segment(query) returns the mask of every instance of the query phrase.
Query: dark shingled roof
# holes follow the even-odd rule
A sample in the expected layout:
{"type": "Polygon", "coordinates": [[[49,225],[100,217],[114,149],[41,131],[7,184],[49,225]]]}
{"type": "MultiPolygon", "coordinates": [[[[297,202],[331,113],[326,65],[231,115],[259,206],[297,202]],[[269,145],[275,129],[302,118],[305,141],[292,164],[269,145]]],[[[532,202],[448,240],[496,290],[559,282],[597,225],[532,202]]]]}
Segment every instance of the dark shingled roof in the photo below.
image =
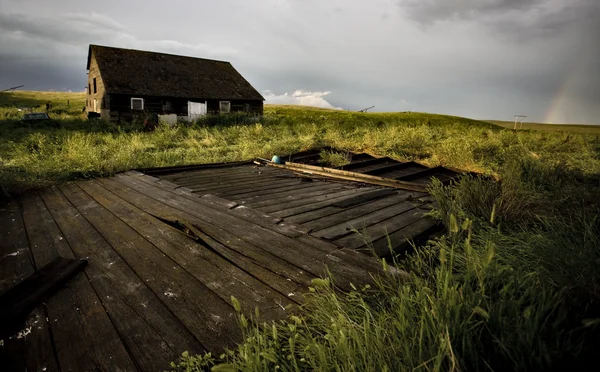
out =
{"type": "Polygon", "coordinates": [[[137,50],[90,45],[88,54],[87,69],[89,70],[92,53],[96,59],[107,93],[147,96],[174,97],[206,99],[223,99],[264,100],[260,93],[253,88],[229,62],[137,50]]]}

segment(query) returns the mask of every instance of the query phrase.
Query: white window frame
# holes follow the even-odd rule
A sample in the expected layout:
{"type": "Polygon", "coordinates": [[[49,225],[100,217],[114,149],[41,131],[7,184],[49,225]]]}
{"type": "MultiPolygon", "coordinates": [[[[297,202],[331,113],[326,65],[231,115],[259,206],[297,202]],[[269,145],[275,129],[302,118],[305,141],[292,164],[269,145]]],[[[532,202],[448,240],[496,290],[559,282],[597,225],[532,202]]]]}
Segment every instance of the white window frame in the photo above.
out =
{"type": "Polygon", "coordinates": [[[231,111],[231,102],[229,101],[220,101],[219,104],[219,109],[220,113],[230,113],[231,111]],[[227,104],[228,108],[226,112],[225,110],[224,112],[222,104],[227,104]]]}
{"type": "Polygon", "coordinates": [[[138,110],[144,110],[144,99],[142,98],[138,98],[132,97],[131,100],[131,104],[130,106],[132,110],[136,110],[133,105],[134,100],[140,100],[141,102],[141,109],[138,110]]]}

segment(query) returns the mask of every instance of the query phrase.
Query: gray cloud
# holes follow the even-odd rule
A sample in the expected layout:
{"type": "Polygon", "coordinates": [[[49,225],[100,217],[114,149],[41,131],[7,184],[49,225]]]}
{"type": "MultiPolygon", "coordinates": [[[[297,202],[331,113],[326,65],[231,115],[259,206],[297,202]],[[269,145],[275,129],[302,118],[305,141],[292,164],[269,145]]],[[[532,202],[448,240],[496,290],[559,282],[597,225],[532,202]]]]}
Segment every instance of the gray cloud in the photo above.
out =
{"type": "Polygon", "coordinates": [[[600,122],[599,108],[600,78],[596,71],[600,61],[600,50],[597,46],[600,14],[597,0],[525,0],[521,1],[479,0],[420,0],[375,0],[368,2],[341,0],[263,0],[256,2],[233,0],[218,2],[203,0],[171,0],[169,8],[160,0],[130,1],[106,0],[102,8],[91,7],[92,1],[0,0],[0,84],[10,86],[26,83],[28,89],[80,90],[85,84],[85,61],[88,44],[93,43],[228,60],[260,91],[270,90],[277,99],[310,102],[357,110],[373,105],[380,111],[416,110],[483,118],[510,119],[517,111],[534,120],[546,120],[595,123],[600,122]],[[332,92],[325,97],[318,92],[332,92]]]}
{"type": "Polygon", "coordinates": [[[545,0],[399,0],[398,5],[405,10],[410,17],[414,19],[427,24],[442,20],[446,20],[454,18],[469,19],[478,19],[505,15],[517,11],[524,11],[539,10],[540,5],[545,0]]]}

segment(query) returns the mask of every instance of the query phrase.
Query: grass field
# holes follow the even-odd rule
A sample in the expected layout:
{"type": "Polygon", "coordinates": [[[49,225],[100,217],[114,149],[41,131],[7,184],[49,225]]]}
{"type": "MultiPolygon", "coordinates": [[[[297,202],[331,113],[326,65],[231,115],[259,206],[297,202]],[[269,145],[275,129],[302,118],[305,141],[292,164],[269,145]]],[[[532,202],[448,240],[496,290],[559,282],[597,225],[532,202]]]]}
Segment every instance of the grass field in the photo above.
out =
{"type": "MultiPolygon", "coordinates": [[[[422,370],[592,370],[600,342],[600,217],[600,140],[596,134],[531,130],[513,131],[488,123],[456,117],[418,113],[359,113],[285,106],[267,106],[259,123],[242,116],[208,117],[194,124],[143,132],[139,123],[121,127],[108,123],[83,121],[80,115],[81,100],[76,106],[74,94],[70,105],[57,95],[50,115],[56,118],[60,128],[25,127],[17,119],[20,114],[15,107],[0,108],[0,184],[4,193],[14,194],[76,178],[108,175],[131,168],[229,161],[273,156],[325,145],[344,151],[361,151],[494,175],[501,183],[489,178],[467,177],[450,186],[435,185],[430,189],[439,204],[432,214],[446,225],[447,233],[396,263],[410,272],[411,280],[403,283],[392,277],[384,278],[377,285],[342,294],[328,281],[316,281],[306,304],[298,315],[277,324],[258,324],[239,316],[247,341],[221,356],[184,354],[173,366],[174,370],[200,371],[217,364],[216,370],[365,370],[369,371],[422,370]]],[[[22,93],[0,97],[0,102],[15,102],[21,98],[42,103],[49,97],[30,93],[22,93]]],[[[323,153],[325,159],[340,159],[336,154],[323,153]]]]}
{"type": "MultiPolygon", "coordinates": [[[[569,125],[561,124],[553,124],[535,123],[523,122],[522,127],[519,123],[518,129],[521,130],[557,131],[569,132],[574,133],[593,134],[600,135],[600,125],[587,125],[567,124],[569,125]]],[[[514,122],[508,121],[486,120],[486,122],[504,127],[504,128],[513,129],[514,127],[514,122]]]]}

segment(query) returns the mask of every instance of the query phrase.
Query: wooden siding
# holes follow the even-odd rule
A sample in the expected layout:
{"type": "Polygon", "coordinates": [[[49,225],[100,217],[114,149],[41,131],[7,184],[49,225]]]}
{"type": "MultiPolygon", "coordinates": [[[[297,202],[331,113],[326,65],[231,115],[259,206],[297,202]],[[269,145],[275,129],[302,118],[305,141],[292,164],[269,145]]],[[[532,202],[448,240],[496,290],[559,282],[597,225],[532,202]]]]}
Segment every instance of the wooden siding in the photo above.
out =
{"type": "MultiPolygon", "coordinates": [[[[131,120],[140,117],[144,117],[153,114],[169,114],[173,113],[179,116],[188,116],[188,101],[199,102],[207,102],[207,109],[208,113],[219,114],[220,100],[210,100],[194,98],[161,97],[137,95],[108,94],[107,96],[110,101],[111,120],[131,120]],[[144,110],[131,110],[131,98],[140,98],[144,99],[144,110]],[[167,107],[166,102],[170,102],[170,107],[167,107]]],[[[244,112],[248,107],[248,112],[261,115],[263,114],[263,101],[229,100],[231,103],[231,112],[244,112]]]]}
{"type": "Polygon", "coordinates": [[[88,75],[88,84],[86,102],[86,112],[95,112],[100,113],[102,109],[110,109],[110,103],[109,98],[106,94],[106,90],[104,84],[99,68],[94,55],[92,53],[88,75]],[[94,99],[97,100],[96,110],[94,110],[94,99]],[[96,85],[95,83],[96,90],[94,90],[94,77],[96,80],[96,85]]]}

